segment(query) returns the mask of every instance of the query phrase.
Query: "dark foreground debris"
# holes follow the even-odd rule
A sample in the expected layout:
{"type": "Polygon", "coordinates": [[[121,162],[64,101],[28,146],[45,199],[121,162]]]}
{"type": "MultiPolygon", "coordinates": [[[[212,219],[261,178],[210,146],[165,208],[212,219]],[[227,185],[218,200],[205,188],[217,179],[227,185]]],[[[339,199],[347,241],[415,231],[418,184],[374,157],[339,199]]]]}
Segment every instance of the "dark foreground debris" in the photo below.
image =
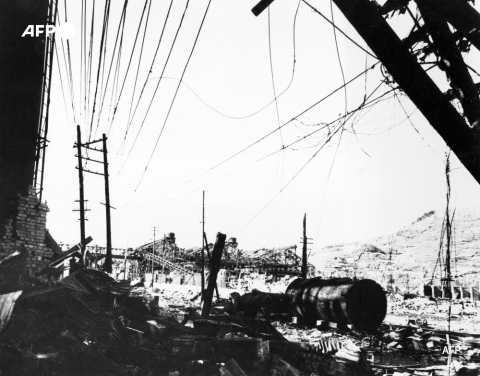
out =
{"type": "MultiPolygon", "coordinates": [[[[198,297],[192,290],[185,294],[156,289],[146,289],[143,284],[131,285],[130,281],[116,281],[104,272],[80,266],[67,277],[58,281],[41,280],[37,275],[16,275],[9,289],[2,289],[0,297],[0,374],[5,376],[42,375],[133,375],[137,376],[214,375],[237,376],[254,375],[295,376],[305,375],[338,376],[371,375],[419,376],[454,375],[478,375],[480,358],[480,335],[441,331],[429,326],[423,320],[410,320],[410,325],[383,325],[368,334],[351,326],[318,321],[316,327],[293,324],[282,294],[265,294],[257,291],[243,296],[232,295],[230,300],[214,300],[208,314],[203,316],[198,297]]],[[[8,266],[12,273],[16,270],[14,261],[20,254],[0,263],[0,268],[8,266]]]]}
{"type": "Polygon", "coordinates": [[[74,273],[59,281],[42,281],[32,276],[20,283],[17,291],[5,291],[0,297],[0,370],[2,375],[20,376],[25,375],[135,375],[139,376],[172,375],[297,375],[371,375],[371,370],[361,350],[352,343],[343,339],[317,337],[308,342],[290,342],[277,330],[278,324],[262,319],[224,313],[221,300],[212,305],[208,318],[200,315],[200,307],[187,297],[177,295],[163,296],[160,290],[147,290],[142,286],[131,286],[130,281],[116,281],[105,273],[80,266],[74,273]]]}

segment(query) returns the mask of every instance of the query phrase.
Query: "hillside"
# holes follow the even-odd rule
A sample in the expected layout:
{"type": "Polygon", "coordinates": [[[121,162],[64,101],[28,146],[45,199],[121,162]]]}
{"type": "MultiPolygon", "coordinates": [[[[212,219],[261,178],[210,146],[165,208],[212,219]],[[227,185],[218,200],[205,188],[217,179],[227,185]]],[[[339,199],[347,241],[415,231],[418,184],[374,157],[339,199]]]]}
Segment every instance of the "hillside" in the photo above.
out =
{"type": "MultiPolygon", "coordinates": [[[[430,280],[437,262],[444,211],[431,211],[421,216],[416,220],[396,233],[371,239],[364,241],[333,245],[322,248],[311,255],[309,261],[325,276],[356,276],[360,278],[371,278],[385,284],[392,274],[396,284],[406,284],[408,289],[414,288],[422,280],[430,280]]],[[[459,283],[472,283],[478,279],[475,272],[480,271],[480,211],[468,210],[456,211],[454,221],[454,246],[452,252],[452,274],[461,277],[459,283]]],[[[439,278],[442,269],[437,265],[435,274],[439,278]]]]}

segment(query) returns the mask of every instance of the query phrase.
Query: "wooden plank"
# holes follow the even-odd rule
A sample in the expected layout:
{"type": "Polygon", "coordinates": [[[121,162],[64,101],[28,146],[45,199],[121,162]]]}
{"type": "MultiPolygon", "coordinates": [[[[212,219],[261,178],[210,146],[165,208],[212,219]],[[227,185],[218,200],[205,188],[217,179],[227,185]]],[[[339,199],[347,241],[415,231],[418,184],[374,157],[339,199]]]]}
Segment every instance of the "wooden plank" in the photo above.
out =
{"type": "MultiPolygon", "coordinates": [[[[73,254],[79,250],[80,250],[80,248],[79,244],[78,244],[71,248],[63,254],[58,258],[49,264],[50,267],[57,265],[62,261],[73,255],[73,254]]],[[[93,239],[93,238],[89,236],[89,237],[85,239],[85,246],[90,243],[93,239]]]]}
{"type": "Polygon", "coordinates": [[[202,316],[208,318],[212,302],[213,294],[216,284],[217,275],[220,268],[220,264],[223,250],[225,245],[226,236],[225,234],[217,233],[216,241],[213,249],[212,254],[210,265],[210,274],[207,288],[205,291],[205,296],[203,304],[202,312],[202,316]]]}

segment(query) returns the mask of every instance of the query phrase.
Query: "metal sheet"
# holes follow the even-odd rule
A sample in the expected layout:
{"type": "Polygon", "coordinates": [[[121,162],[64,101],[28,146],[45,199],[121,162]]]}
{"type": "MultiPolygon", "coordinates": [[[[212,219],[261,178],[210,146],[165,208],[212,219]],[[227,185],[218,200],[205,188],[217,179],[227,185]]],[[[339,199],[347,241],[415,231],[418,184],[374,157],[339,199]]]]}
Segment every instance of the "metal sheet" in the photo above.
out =
{"type": "Polygon", "coordinates": [[[23,291],[19,290],[20,291],[13,292],[8,294],[0,295],[0,333],[5,327],[9,321],[16,301],[23,291]]]}

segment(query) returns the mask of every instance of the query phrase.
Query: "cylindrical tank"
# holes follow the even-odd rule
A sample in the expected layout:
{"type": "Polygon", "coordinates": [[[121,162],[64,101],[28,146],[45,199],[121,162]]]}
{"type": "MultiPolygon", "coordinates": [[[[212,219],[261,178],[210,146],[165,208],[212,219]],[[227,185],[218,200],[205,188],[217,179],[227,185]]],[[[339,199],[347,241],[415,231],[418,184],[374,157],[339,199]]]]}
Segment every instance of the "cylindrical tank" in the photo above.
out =
{"type": "Polygon", "coordinates": [[[357,329],[368,331],[375,329],[383,322],[387,311],[387,303],[386,296],[381,286],[374,281],[367,279],[354,281],[349,278],[323,279],[318,277],[310,279],[296,279],[287,287],[286,294],[290,296],[291,314],[298,317],[306,324],[315,325],[317,320],[333,322],[344,325],[351,324],[357,329]]]}

